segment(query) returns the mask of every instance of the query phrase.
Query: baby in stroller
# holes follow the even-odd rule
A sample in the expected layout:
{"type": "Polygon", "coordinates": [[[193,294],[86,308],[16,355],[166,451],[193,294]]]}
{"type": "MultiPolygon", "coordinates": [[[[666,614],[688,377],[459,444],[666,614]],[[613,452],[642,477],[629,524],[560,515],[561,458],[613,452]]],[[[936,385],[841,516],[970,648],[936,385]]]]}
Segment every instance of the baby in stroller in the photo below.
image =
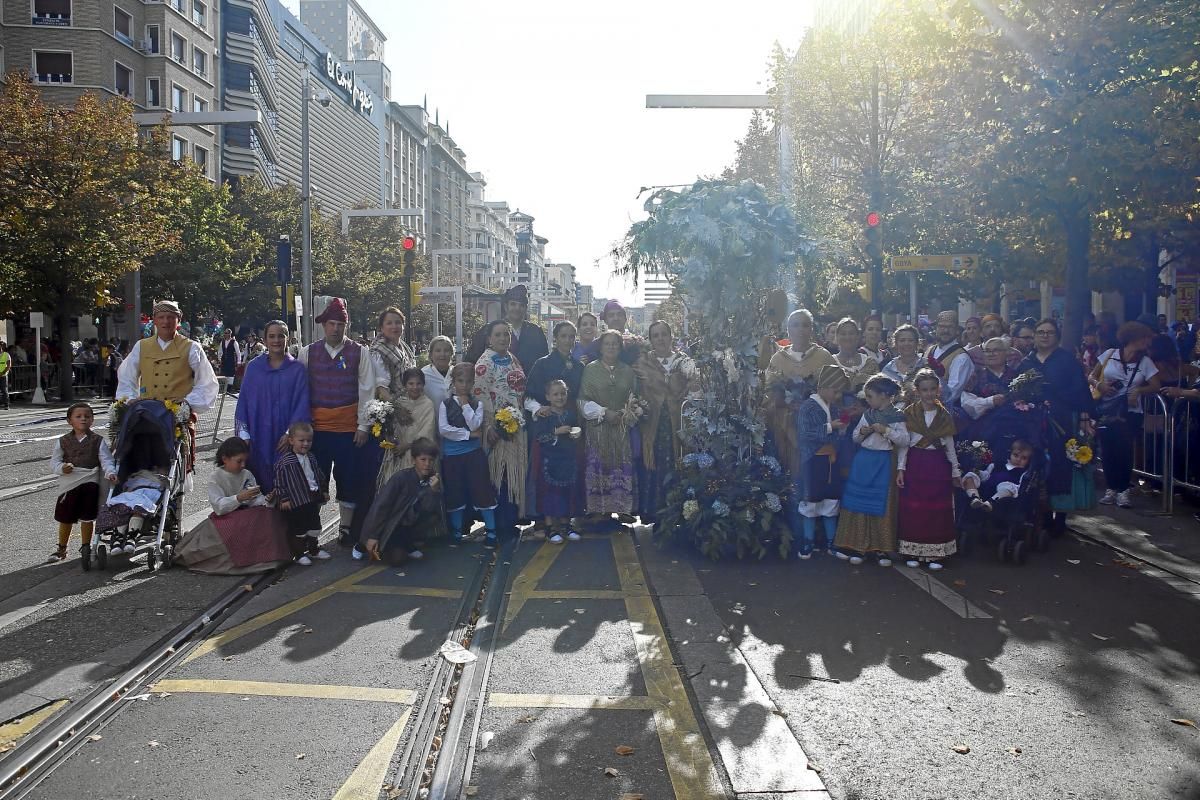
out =
{"type": "Polygon", "coordinates": [[[963,487],[970,501],[971,509],[1004,516],[1011,516],[1015,504],[1003,502],[1016,499],[1020,492],[1020,485],[1028,469],[1033,453],[1033,445],[1022,439],[1014,439],[1011,444],[1007,460],[1003,468],[997,468],[995,464],[990,465],[980,473],[973,472],[963,476],[963,487]]]}
{"type": "Polygon", "coordinates": [[[1039,472],[1032,465],[1035,453],[1034,446],[1025,439],[1012,439],[1004,466],[992,463],[985,469],[963,475],[963,489],[970,503],[963,520],[963,539],[966,549],[970,548],[968,537],[973,529],[987,539],[989,529],[999,529],[1000,535],[997,552],[1000,559],[1022,563],[1037,543],[1034,538],[1036,513],[1040,490],[1037,479],[1039,472]]]}
{"type": "Polygon", "coordinates": [[[142,533],[146,517],[154,517],[157,512],[168,484],[167,467],[158,466],[152,469],[138,471],[129,476],[122,486],[119,494],[115,494],[107,500],[98,517],[98,525],[102,531],[112,531],[112,543],[108,553],[113,554],[136,552],[142,533]]]}

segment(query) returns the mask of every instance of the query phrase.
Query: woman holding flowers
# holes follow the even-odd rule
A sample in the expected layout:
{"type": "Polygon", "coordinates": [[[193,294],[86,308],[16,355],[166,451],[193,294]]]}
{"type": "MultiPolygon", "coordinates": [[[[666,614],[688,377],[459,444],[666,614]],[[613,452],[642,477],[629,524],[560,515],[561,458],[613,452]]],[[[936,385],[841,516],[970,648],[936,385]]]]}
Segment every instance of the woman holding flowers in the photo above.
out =
{"type": "Polygon", "coordinates": [[[636,428],[641,408],[634,402],[637,383],[634,369],[621,360],[623,342],[620,333],[610,330],[599,336],[599,360],[592,362],[584,369],[580,400],[582,415],[587,422],[585,468],[587,511],[592,514],[632,514],[636,495],[630,433],[636,428]]]}
{"type": "Polygon", "coordinates": [[[812,313],[805,308],[791,312],[787,320],[787,331],[790,345],[779,349],[771,358],[764,377],[767,393],[765,413],[767,427],[774,441],[777,456],[795,480],[799,474],[799,447],[796,437],[795,417],[802,402],[814,391],[816,376],[823,366],[835,364],[833,354],[814,342],[814,321],[812,313]]]}
{"type": "Polygon", "coordinates": [[[682,427],[682,405],[689,391],[698,388],[698,372],[692,359],[674,347],[673,332],[668,323],[660,320],[650,325],[648,333],[651,349],[643,352],[634,368],[642,400],[646,402],[646,413],[641,422],[641,456],[645,469],[645,480],[640,488],[640,504],[642,523],[652,524],[664,499],[662,488],[665,478],[672,473],[683,454],[682,427]]]}
{"type": "Polygon", "coordinates": [[[1094,476],[1094,427],[1092,421],[1094,404],[1086,379],[1077,361],[1070,352],[1060,347],[1060,327],[1055,319],[1042,319],[1034,328],[1035,341],[1034,349],[1020,365],[1019,372],[1035,368],[1044,376],[1044,394],[1049,420],[1045,434],[1049,464],[1047,484],[1053,515],[1050,531],[1053,536],[1065,533],[1067,513],[1073,511],[1089,509],[1095,505],[1094,476]],[[1073,439],[1074,443],[1069,453],[1066,447],[1073,439]]]}
{"type": "Polygon", "coordinates": [[[503,320],[497,320],[485,325],[487,346],[476,363],[474,394],[485,403],[485,440],[488,446],[489,473],[499,499],[496,517],[497,537],[515,536],[517,519],[525,513],[528,454],[524,412],[526,377],[523,367],[510,351],[511,327],[503,320]]]}

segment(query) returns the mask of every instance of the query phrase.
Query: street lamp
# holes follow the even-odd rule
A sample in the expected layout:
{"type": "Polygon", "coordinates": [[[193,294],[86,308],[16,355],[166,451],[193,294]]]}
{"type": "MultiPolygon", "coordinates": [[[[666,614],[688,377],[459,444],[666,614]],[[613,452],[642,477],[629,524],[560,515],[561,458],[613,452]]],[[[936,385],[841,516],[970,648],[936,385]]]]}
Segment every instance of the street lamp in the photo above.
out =
{"type": "Polygon", "coordinates": [[[314,341],[314,306],[311,258],[311,194],[309,160],[309,104],[314,100],[320,102],[323,107],[328,107],[332,100],[328,92],[323,91],[314,95],[310,90],[309,71],[306,61],[302,73],[301,89],[302,111],[301,127],[302,169],[301,181],[302,219],[302,306],[303,316],[302,321],[303,343],[307,345],[314,341]]]}

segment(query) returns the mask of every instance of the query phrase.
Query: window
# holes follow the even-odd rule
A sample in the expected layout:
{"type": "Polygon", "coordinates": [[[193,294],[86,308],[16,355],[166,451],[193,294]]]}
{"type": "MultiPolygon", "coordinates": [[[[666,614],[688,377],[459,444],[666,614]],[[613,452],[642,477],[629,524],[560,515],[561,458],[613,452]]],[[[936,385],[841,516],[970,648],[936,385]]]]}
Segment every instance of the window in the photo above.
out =
{"type": "Polygon", "coordinates": [[[205,4],[198,0],[194,0],[193,4],[192,19],[195,24],[203,29],[206,25],[207,17],[207,10],[205,4]]]}
{"type": "Polygon", "coordinates": [[[40,83],[72,83],[73,55],[68,52],[41,52],[35,51],[34,55],[36,79],[40,83]]]}
{"type": "Polygon", "coordinates": [[[34,0],[33,5],[32,23],[36,25],[55,26],[71,26],[71,12],[72,0],[34,0]]]}
{"type": "Polygon", "coordinates": [[[202,76],[207,75],[207,55],[200,47],[193,47],[193,71],[202,76]]]}
{"type": "Polygon", "coordinates": [[[160,52],[160,29],[158,25],[146,25],[146,37],[144,41],[144,48],[146,52],[156,54],[160,52]]]}
{"type": "Polygon", "coordinates": [[[171,49],[170,54],[172,59],[181,64],[186,63],[186,42],[184,38],[176,33],[172,32],[170,40],[171,44],[171,49]]]}
{"type": "Polygon", "coordinates": [[[171,111],[176,112],[186,112],[187,91],[177,85],[172,85],[171,111]]]}
{"type": "Polygon", "coordinates": [[[193,96],[193,111],[199,113],[207,112],[208,108],[208,102],[200,97],[193,96]]]}
{"type": "Polygon", "coordinates": [[[115,91],[119,94],[125,97],[132,98],[133,73],[131,69],[119,63],[115,63],[114,85],[115,91]]]}
{"type": "Polygon", "coordinates": [[[114,32],[117,38],[123,42],[132,45],[133,43],[132,31],[133,27],[133,20],[131,15],[118,7],[114,7],[114,32]]]}
{"type": "Polygon", "coordinates": [[[177,11],[182,14],[186,14],[186,0],[170,0],[170,5],[177,11]]]}
{"type": "Polygon", "coordinates": [[[149,107],[161,107],[160,78],[147,78],[147,86],[146,105],[149,107]]]}
{"type": "Polygon", "coordinates": [[[176,136],[172,136],[172,159],[175,161],[181,161],[187,156],[187,141],[176,136]]]}
{"type": "Polygon", "coordinates": [[[196,145],[193,149],[193,160],[203,173],[207,175],[208,153],[206,149],[196,145]]]}

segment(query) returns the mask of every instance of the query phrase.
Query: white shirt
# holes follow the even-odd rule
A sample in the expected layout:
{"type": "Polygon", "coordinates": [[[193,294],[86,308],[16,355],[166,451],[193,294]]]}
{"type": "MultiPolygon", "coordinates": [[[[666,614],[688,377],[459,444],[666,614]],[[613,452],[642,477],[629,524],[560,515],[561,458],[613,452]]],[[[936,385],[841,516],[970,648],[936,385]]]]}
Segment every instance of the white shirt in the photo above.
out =
{"type": "MultiPolygon", "coordinates": [[[[1098,357],[1098,361],[1103,365],[1102,378],[1103,382],[1119,381],[1121,386],[1114,397],[1127,396],[1130,390],[1146,384],[1158,371],[1153,362],[1148,356],[1143,356],[1139,362],[1122,363],[1120,350],[1115,348],[1104,351],[1098,357]]],[[[1143,413],[1140,404],[1129,407],[1130,413],[1143,413]]]]}
{"type": "Polygon", "coordinates": [[[312,465],[313,461],[311,454],[306,454],[305,456],[298,458],[304,475],[308,484],[308,488],[312,491],[318,491],[319,488],[315,472],[312,465]]]}
{"type": "Polygon", "coordinates": [[[480,428],[484,418],[484,404],[481,400],[476,408],[472,408],[469,404],[463,404],[460,398],[454,397],[455,402],[461,406],[468,429],[451,426],[448,421],[445,404],[438,404],[438,425],[441,436],[447,440],[456,441],[466,441],[470,439],[470,433],[480,428]]]}
{"type": "MultiPolygon", "coordinates": [[[[200,413],[209,410],[216,403],[219,393],[219,386],[216,375],[201,346],[193,340],[188,340],[188,362],[193,374],[193,388],[184,399],[195,413],[200,413]]],[[[138,340],[118,369],[118,386],[116,399],[136,400],[140,398],[139,382],[140,372],[140,350],[143,340],[138,340]]],[[[155,341],[164,352],[172,343],[156,337],[155,341]]]]}
{"type": "MultiPolygon", "coordinates": [[[[954,360],[942,382],[942,402],[949,406],[958,400],[974,369],[974,363],[965,351],[963,355],[958,357],[954,360]]],[[[958,346],[959,342],[955,341],[945,345],[938,344],[931,351],[935,360],[951,348],[958,346]]]]}
{"type": "MultiPolygon", "coordinates": [[[[953,436],[941,437],[941,441],[923,449],[933,449],[941,445],[952,468],[952,477],[961,478],[961,470],[959,465],[953,436]]],[[[908,449],[915,446],[922,436],[915,432],[908,432],[909,440],[907,446],[901,449],[898,459],[898,470],[906,470],[908,449]]],[[[931,425],[938,409],[924,411],[926,426],[931,425]]]]}
{"type": "MultiPolygon", "coordinates": [[[[118,474],[118,468],[107,441],[102,436],[99,451],[99,460],[105,477],[118,474]]],[[[60,440],[56,438],[54,444],[51,460],[51,467],[53,475],[63,475],[64,456],[60,440]]],[[[86,437],[77,437],[77,441],[82,442],[86,437]]]]}
{"type": "Polygon", "coordinates": [[[887,424],[887,433],[882,435],[871,429],[864,414],[859,420],[852,434],[853,441],[866,449],[885,451],[896,448],[903,449],[908,446],[909,436],[904,420],[887,424]]]}
{"type": "Polygon", "coordinates": [[[429,364],[421,369],[425,377],[425,393],[436,406],[440,406],[445,399],[449,396],[452,388],[448,368],[446,374],[440,373],[435,366],[429,364]]]}
{"type": "MultiPolygon", "coordinates": [[[[962,407],[971,418],[977,420],[997,406],[993,395],[983,396],[979,396],[967,391],[962,391],[960,398],[960,403],[962,407]]],[[[987,369],[986,366],[981,369],[987,369]]]]}
{"type": "MultiPolygon", "coordinates": [[[[208,488],[208,498],[215,513],[220,516],[227,514],[244,506],[269,506],[270,502],[265,494],[261,494],[246,502],[239,501],[236,495],[225,496],[221,487],[212,481],[208,488]]],[[[252,479],[246,483],[244,487],[256,486],[252,479]]]]}
{"type": "MultiPolygon", "coordinates": [[[[358,391],[358,430],[365,432],[370,430],[371,423],[367,413],[367,406],[374,398],[374,392],[377,384],[375,368],[365,346],[359,362],[357,379],[358,391]]],[[[343,339],[342,344],[333,349],[326,341],[321,342],[330,358],[335,360],[345,347],[349,339],[343,339]]],[[[305,347],[300,349],[298,359],[307,370],[309,349],[305,347]]]]}

